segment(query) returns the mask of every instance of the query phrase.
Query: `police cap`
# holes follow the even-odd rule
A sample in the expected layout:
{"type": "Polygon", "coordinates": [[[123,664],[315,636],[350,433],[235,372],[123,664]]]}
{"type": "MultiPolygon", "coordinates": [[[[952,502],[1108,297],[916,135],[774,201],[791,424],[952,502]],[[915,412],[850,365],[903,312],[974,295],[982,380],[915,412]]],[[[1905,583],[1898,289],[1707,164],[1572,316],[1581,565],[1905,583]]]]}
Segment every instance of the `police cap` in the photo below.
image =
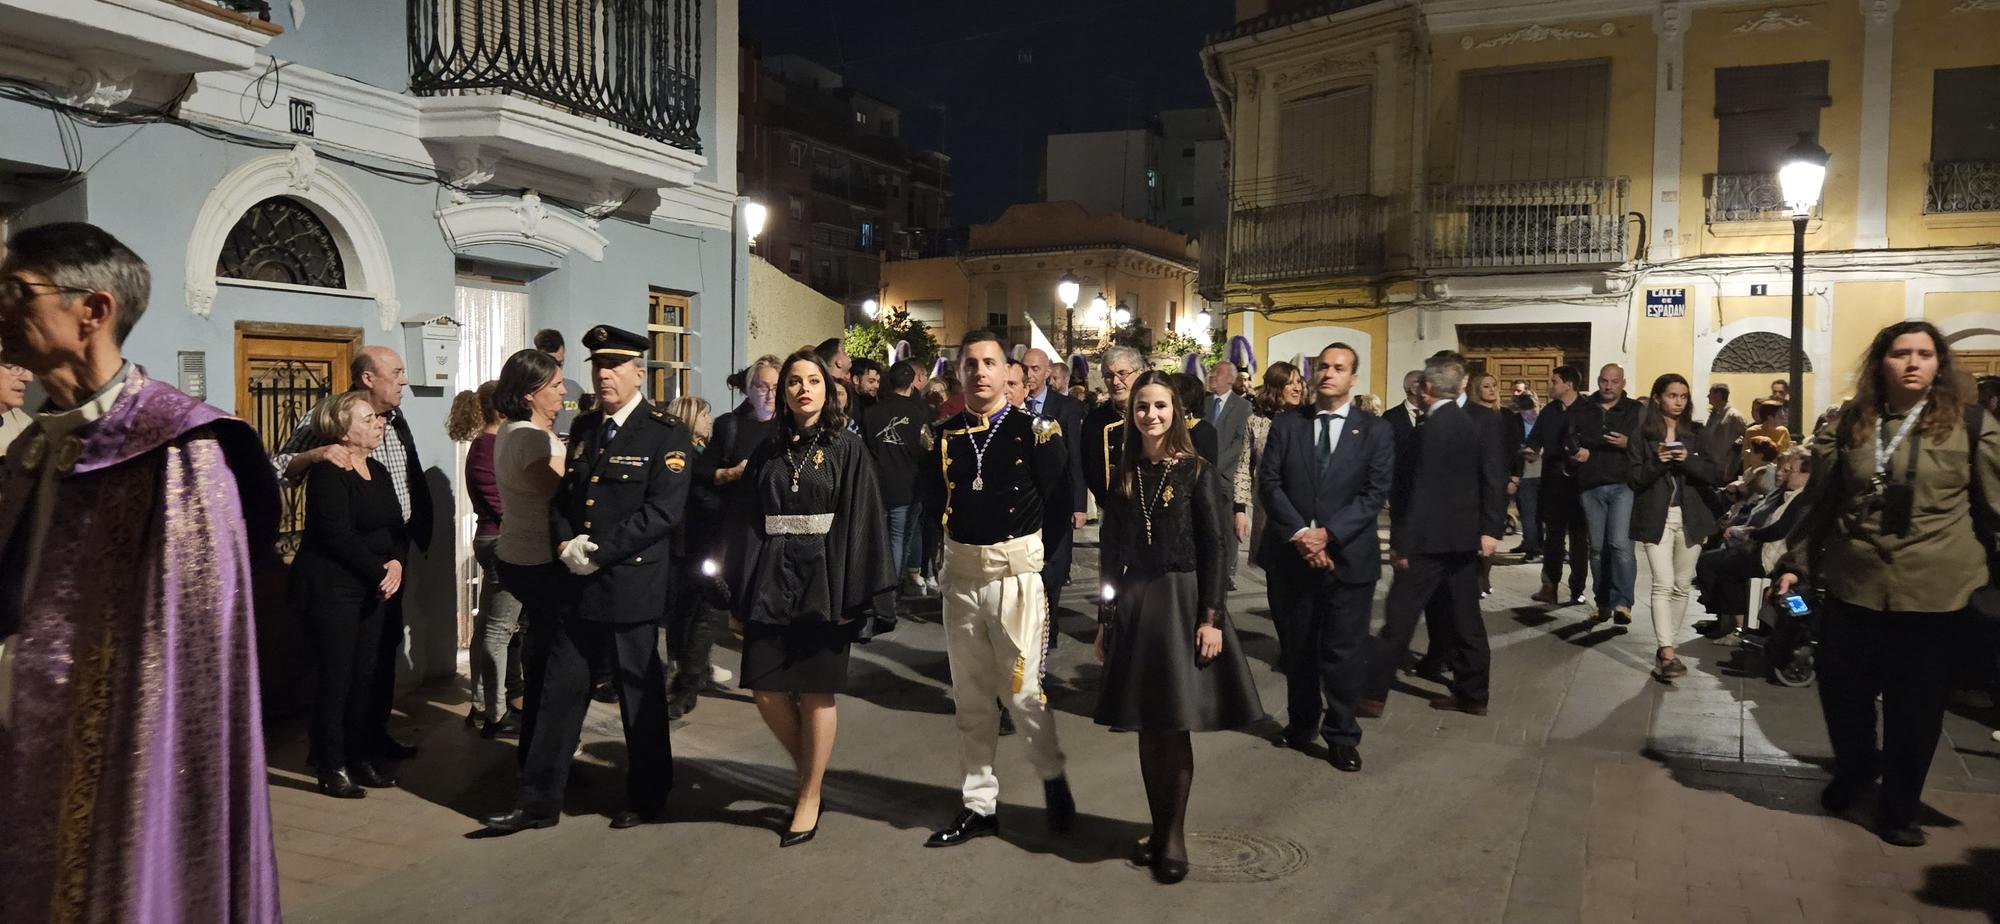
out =
{"type": "Polygon", "coordinates": [[[650,344],[644,335],[607,325],[596,325],[582,337],[582,343],[590,352],[590,359],[594,362],[599,361],[620,363],[641,358],[650,344]]]}

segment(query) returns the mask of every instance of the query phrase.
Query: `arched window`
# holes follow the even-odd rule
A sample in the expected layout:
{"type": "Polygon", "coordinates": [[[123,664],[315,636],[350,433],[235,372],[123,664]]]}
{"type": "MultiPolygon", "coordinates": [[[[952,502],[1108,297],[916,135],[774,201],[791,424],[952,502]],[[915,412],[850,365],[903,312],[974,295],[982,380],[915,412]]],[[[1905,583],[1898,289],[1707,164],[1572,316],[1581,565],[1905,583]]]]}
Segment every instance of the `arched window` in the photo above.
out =
{"type": "Polygon", "coordinates": [[[301,202],[283,195],[262,200],[247,210],[227,236],[217,261],[216,274],[220,277],[328,288],[347,288],[346,273],[336,241],[325,223],[301,202]]]}
{"type": "MultiPolygon", "coordinates": [[[[1712,363],[1711,373],[1760,373],[1779,374],[1786,373],[1790,370],[1791,339],[1783,335],[1770,332],[1750,332],[1730,340],[1718,353],[1712,363]]],[[[1807,356],[1804,371],[1812,372],[1811,360],[1807,356]]]]}

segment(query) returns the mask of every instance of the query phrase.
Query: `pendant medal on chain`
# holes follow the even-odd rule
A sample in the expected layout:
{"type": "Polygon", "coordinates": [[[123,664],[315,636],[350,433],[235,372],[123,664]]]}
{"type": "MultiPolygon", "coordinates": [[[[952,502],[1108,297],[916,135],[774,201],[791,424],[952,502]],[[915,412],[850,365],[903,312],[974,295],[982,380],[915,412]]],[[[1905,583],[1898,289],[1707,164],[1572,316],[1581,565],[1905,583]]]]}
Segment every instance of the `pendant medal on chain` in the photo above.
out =
{"type": "Polygon", "coordinates": [[[990,431],[985,443],[981,443],[968,432],[967,436],[968,442],[972,445],[975,457],[975,476],[971,484],[971,489],[976,492],[983,491],[984,487],[983,474],[983,460],[1001,425],[1012,410],[1011,406],[1003,406],[998,417],[991,422],[990,431]]]}

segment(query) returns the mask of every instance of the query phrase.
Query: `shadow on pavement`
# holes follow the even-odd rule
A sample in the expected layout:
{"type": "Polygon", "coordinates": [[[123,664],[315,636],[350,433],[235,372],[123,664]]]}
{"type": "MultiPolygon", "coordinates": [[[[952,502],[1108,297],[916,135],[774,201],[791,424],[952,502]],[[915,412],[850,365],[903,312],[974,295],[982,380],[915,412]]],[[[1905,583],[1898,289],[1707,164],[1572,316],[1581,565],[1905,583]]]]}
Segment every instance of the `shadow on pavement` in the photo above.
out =
{"type": "Polygon", "coordinates": [[[2000,889],[2000,848],[1975,848],[1968,851],[1964,863],[1926,867],[1923,885],[1915,894],[1916,899],[1932,906],[1983,912],[1990,921],[2000,921],[2000,889]]]}

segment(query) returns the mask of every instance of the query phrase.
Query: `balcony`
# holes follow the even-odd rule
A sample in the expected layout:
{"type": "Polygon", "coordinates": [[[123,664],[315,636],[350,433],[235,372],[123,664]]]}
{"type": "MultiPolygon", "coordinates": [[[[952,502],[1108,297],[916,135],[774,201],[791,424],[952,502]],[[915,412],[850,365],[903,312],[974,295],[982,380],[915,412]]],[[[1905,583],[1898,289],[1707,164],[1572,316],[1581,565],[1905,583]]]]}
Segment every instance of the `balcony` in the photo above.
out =
{"type": "MultiPolygon", "coordinates": [[[[1228,283],[1256,283],[1380,272],[1384,264],[1384,232],[1388,199],[1367,195],[1349,195],[1293,203],[1236,209],[1231,219],[1224,270],[1228,283]]],[[[1210,260],[1206,247],[1202,253],[1205,264],[1210,260]]]]}
{"type": "Polygon", "coordinates": [[[1790,209],[1785,205],[1777,173],[1710,174],[1704,177],[1705,216],[1709,224],[1741,222],[1790,220],[1793,216],[1790,209]]]}
{"type": "Polygon", "coordinates": [[[536,186],[542,177],[586,177],[599,199],[618,200],[635,189],[690,185],[705,162],[697,130],[702,94],[701,1],[685,0],[408,0],[411,92],[419,97],[419,133],[445,162],[460,165],[461,181],[490,182],[503,163],[527,170],[527,175],[509,170],[509,185],[536,186]]]}
{"type": "Polygon", "coordinates": [[[1627,252],[1626,221],[1629,179],[1621,176],[1471,185],[1433,185],[1428,192],[1429,237],[1426,263],[1432,268],[1492,268],[1585,266],[1623,263],[1627,252]]]}
{"type": "Polygon", "coordinates": [[[1927,164],[1928,179],[1925,207],[1926,214],[1944,214],[2000,211],[2000,161],[1962,161],[1927,164]]]}
{"type": "Polygon", "coordinates": [[[141,73],[184,78],[195,73],[255,68],[258,51],[283,30],[273,24],[235,10],[245,3],[220,3],[209,0],[0,0],[0,33],[4,33],[9,71],[66,86],[81,104],[102,106],[119,104],[131,95],[134,78],[141,73]]]}

